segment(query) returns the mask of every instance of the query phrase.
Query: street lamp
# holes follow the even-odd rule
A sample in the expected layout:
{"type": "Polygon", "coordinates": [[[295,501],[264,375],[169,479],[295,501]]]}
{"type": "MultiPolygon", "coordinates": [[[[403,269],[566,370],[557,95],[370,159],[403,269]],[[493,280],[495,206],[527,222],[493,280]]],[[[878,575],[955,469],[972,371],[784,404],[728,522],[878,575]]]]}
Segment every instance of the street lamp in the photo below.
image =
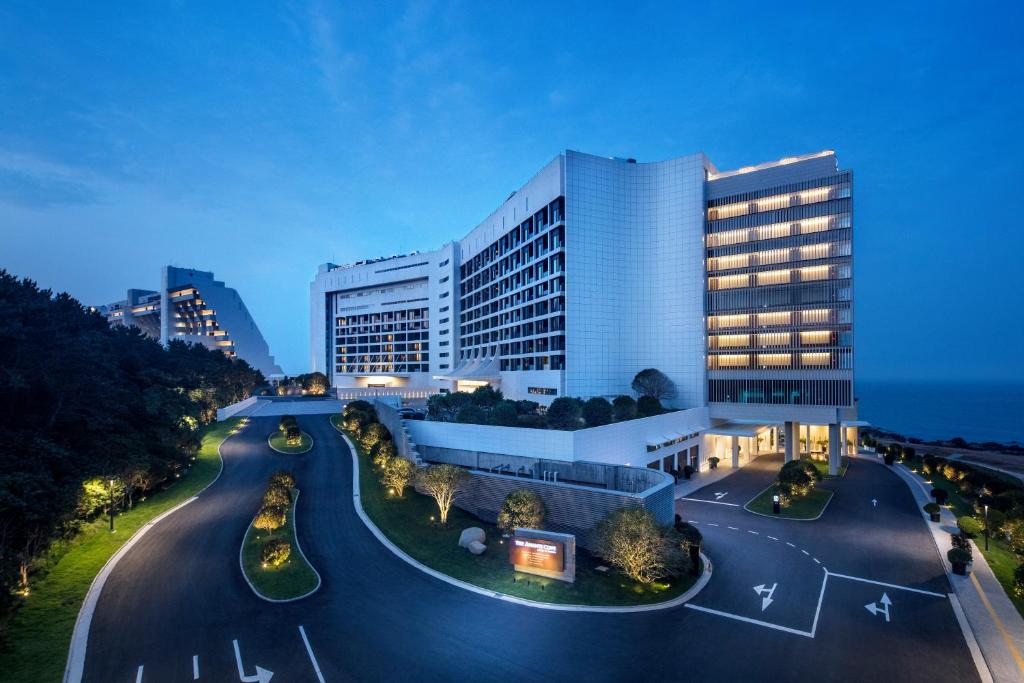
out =
{"type": "Polygon", "coordinates": [[[109,528],[110,532],[114,532],[114,500],[113,493],[114,479],[109,479],[109,528]]]}
{"type": "Polygon", "coordinates": [[[985,522],[985,550],[988,551],[989,549],[989,533],[988,510],[989,506],[984,504],[985,522]]]}
{"type": "Polygon", "coordinates": [[[773,497],[773,514],[780,514],[780,497],[777,493],[773,497]]]}

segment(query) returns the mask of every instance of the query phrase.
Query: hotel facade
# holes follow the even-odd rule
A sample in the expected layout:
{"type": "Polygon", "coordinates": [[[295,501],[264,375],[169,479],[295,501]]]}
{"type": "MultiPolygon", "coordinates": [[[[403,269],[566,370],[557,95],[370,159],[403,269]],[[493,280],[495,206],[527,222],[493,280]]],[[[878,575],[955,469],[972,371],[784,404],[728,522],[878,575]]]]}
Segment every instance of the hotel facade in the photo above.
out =
{"type": "Polygon", "coordinates": [[[702,152],[652,164],[567,151],[557,156],[466,235],[433,251],[342,265],[322,264],[311,286],[311,360],[313,369],[325,372],[342,397],[384,392],[412,398],[491,384],[512,399],[531,399],[547,405],[558,396],[592,397],[630,394],[633,375],[648,366],[662,370],[674,383],[678,394],[670,405],[699,417],[699,433],[724,437],[712,446],[733,463],[785,442],[788,456],[827,442],[834,460],[856,436],[846,431],[857,426],[853,384],[852,172],[842,169],[830,150],[721,173],[702,152]]]}

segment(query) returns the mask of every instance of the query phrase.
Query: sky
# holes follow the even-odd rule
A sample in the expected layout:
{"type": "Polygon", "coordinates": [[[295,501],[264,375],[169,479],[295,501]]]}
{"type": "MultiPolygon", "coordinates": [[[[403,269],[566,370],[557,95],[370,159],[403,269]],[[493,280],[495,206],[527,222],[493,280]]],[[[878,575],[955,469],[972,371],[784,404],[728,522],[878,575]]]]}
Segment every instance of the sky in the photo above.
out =
{"type": "Polygon", "coordinates": [[[431,249],[462,236],[563,149],[653,161],[704,151],[721,171],[828,148],[835,150],[842,167],[854,169],[856,371],[859,379],[1024,381],[1021,264],[1024,234],[1015,200],[1024,185],[1024,70],[1021,5],[1014,3],[537,3],[174,2],[78,3],[8,0],[0,5],[0,267],[93,305],[122,299],[127,288],[156,288],[165,263],[210,270],[239,291],[286,373],[309,369],[309,284],[319,264],[431,249]]]}

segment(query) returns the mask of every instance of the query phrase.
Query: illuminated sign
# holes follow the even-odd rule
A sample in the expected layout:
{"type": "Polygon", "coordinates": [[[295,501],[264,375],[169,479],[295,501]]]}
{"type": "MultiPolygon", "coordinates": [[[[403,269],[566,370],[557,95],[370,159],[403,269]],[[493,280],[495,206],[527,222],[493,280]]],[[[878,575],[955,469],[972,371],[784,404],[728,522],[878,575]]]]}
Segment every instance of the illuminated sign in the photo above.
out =
{"type": "Polygon", "coordinates": [[[512,538],[510,544],[510,561],[518,569],[537,569],[561,573],[564,569],[564,544],[559,541],[516,534],[512,538]]]}

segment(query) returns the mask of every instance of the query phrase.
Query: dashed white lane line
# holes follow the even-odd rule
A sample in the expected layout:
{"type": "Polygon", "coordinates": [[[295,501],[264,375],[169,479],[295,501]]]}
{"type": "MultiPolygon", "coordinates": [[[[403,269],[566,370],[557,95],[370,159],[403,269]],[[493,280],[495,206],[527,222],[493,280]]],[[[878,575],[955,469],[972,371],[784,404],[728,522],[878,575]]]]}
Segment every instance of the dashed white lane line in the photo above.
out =
{"type": "Polygon", "coordinates": [[[708,526],[719,527],[720,525],[716,523],[708,523],[707,522],[708,526]]]}
{"type": "Polygon", "coordinates": [[[144,667],[143,665],[140,665],[137,670],[136,681],[136,683],[141,683],[143,675],[144,667]]]}
{"type": "Polygon", "coordinates": [[[198,655],[193,655],[192,664],[193,662],[193,680],[198,680],[200,676],[199,675],[199,670],[198,655]]]}
{"type": "Polygon", "coordinates": [[[307,636],[302,625],[298,626],[301,636],[314,669],[319,683],[325,683],[325,681],[316,658],[314,654],[307,636]]]}
{"type": "Polygon", "coordinates": [[[693,524],[699,524],[701,523],[695,520],[687,520],[688,523],[693,524]]]}
{"type": "Polygon", "coordinates": [[[789,542],[786,542],[786,546],[787,545],[794,548],[796,547],[793,543],[789,542]]]}
{"type": "Polygon", "coordinates": [[[768,536],[766,537],[774,541],[778,541],[779,539],[775,537],[771,536],[768,536]]]}
{"type": "Polygon", "coordinates": [[[759,533],[755,531],[751,530],[747,530],[748,533],[755,535],[759,535],[759,533]]]}
{"type": "Polygon", "coordinates": [[[801,549],[801,552],[805,555],[810,556],[807,550],[801,549]]]}
{"type": "Polygon", "coordinates": [[[818,564],[820,565],[821,564],[819,560],[817,558],[813,557],[812,556],[813,561],[818,564]]]}

